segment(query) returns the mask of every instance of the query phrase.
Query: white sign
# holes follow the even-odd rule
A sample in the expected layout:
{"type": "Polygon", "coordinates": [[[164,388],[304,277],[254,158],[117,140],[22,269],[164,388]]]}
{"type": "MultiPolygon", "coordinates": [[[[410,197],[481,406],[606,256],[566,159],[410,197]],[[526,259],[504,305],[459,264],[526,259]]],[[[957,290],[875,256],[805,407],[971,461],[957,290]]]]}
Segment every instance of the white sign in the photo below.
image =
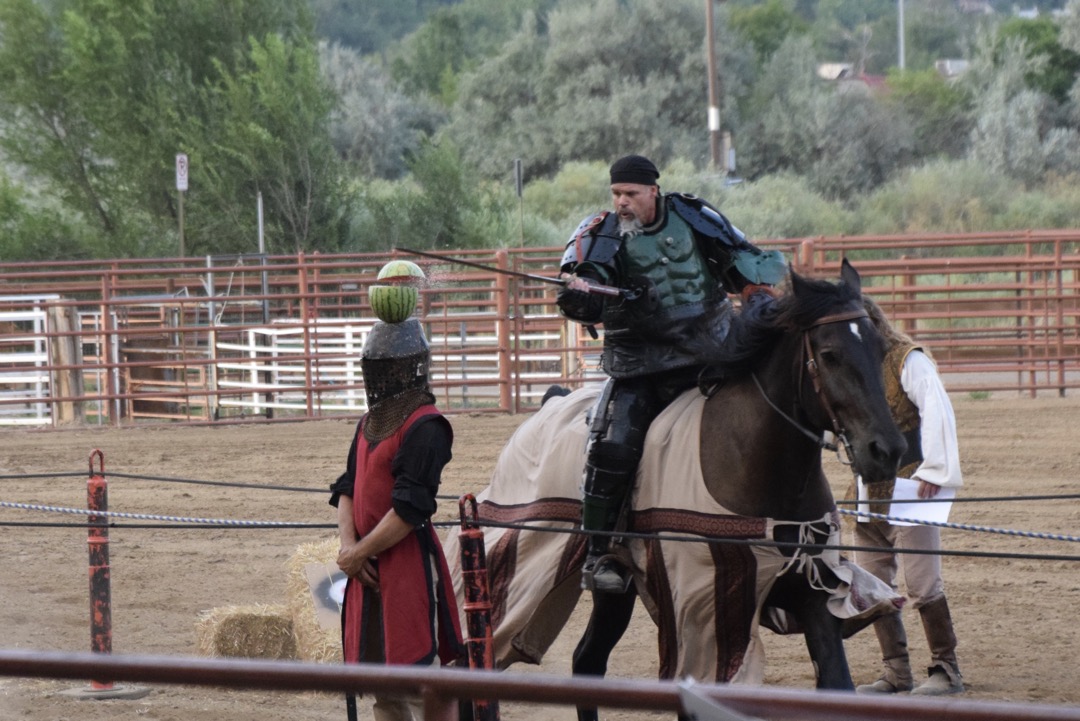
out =
{"type": "Polygon", "coordinates": [[[187,154],[176,154],[176,187],[178,191],[188,191],[188,159],[187,154]]]}

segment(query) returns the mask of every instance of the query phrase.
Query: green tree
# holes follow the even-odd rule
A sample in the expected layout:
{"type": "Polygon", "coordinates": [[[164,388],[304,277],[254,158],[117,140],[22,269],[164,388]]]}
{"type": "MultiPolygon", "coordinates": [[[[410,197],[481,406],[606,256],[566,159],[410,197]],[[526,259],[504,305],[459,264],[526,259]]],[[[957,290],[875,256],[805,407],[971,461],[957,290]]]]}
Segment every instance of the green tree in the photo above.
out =
{"type": "MultiPolygon", "coordinates": [[[[486,177],[505,178],[514,158],[522,158],[530,177],[548,176],[569,160],[606,160],[628,152],[645,153],[661,164],[678,155],[701,165],[709,158],[706,116],[707,85],[702,8],[697,0],[675,0],[661,4],[645,0],[602,0],[592,5],[563,1],[549,15],[546,30],[536,17],[530,17],[497,54],[463,77],[448,133],[486,177]],[[602,28],[614,30],[588,33],[584,43],[582,28],[602,28]]],[[[735,43],[718,43],[725,55],[744,49],[735,43]]]]}
{"type": "MultiPolygon", "coordinates": [[[[1062,46],[1073,52],[1080,53],[1080,0],[1069,0],[1064,14],[1061,20],[1061,28],[1060,41],[1062,46]]],[[[1067,108],[1074,126],[1080,126],[1080,73],[1074,80],[1069,93],[1067,108]]]]}
{"type": "Polygon", "coordinates": [[[1061,30],[1059,40],[1063,47],[1075,52],[1080,52],[1080,0],[1068,0],[1064,13],[1060,21],[1060,26],[1061,30]]]}
{"type": "Polygon", "coordinates": [[[1077,76],[1080,72],[1080,53],[1063,45],[1058,39],[1062,28],[1048,16],[1034,19],[1013,18],[1002,24],[999,33],[999,53],[1003,52],[1003,45],[1013,39],[1023,39],[1025,51],[1029,57],[1043,56],[1045,60],[1038,69],[1030,69],[1024,78],[1032,88],[1049,96],[1059,102],[1065,102],[1077,76]]]}
{"type": "Polygon", "coordinates": [[[267,250],[285,252],[339,248],[345,237],[348,212],[338,158],[330,140],[326,123],[333,99],[326,86],[321,83],[316,55],[312,46],[289,44],[281,36],[270,34],[262,42],[252,39],[249,51],[241,55],[232,73],[222,71],[220,82],[204,89],[203,102],[208,111],[193,130],[190,143],[192,167],[206,167],[206,171],[197,177],[206,181],[207,193],[197,196],[200,223],[194,225],[196,240],[217,252],[240,252],[253,250],[257,193],[263,194],[266,209],[265,228],[267,250]],[[231,239],[233,246],[223,250],[219,244],[222,237],[231,239]]]}
{"type": "Polygon", "coordinates": [[[543,17],[557,0],[517,0],[511,3],[504,0],[463,0],[432,11],[420,27],[387,52],[393,76],[413,96],[424,94],[437,99],[446,107],[452,106],[457,97],[460,76],[488,57],[498,52],[501,45],[519,29],[524,17],[543,17]]]}
{"type": "Polygon", "coordinates": [[[407,3],[396,0],[364,0],[360,3],[353,0],[309,0],[319,37],[350,47],[364,54],[378,53],[384,51],[395,41],[405,36],[421,25],[432,10],[451,4],[454,0],[413,0],[407,3]]]}
{"type": "Polygon", "coordinates": [[[424,25],[409,39],[410,55],[397,57],[392,65],[393,76],[414,94],[424,93],[439,100],[446,106],[451,105],[456,97],[456,78],[469,61],[469,37],[460,14],[451,9],[441,9],[434,12],[424,25]]]}
{"type": "Polygon", "coordinates": [[[757,120],[743,135],[743,173],[753,180],[775,172],[791,172],[806,176],[816,190],[830,197],[846,199],[857,193],[866,192],[881,184],[911,160],[913,142],[909,126],[886,107],[873,90],[856,79],[841,85],[826,83],[816,76],[816,60],[809,37],[788,37],[767,64],[754,90],[750,115],[757,120]]]}
{"type": "Polygon", "coordinates": [[[32,0],[12,0],[0,4],[0,108],[6,121],[0,132],[0,142],[9,158],[62,199],[65,207],[82,215],[101,237],[96,251],[115,256],[175,253],[178,206],[173,175],[175,153],[186,152],[191,158],[191,184],[185,208],[190,251],[203,253],[254,249],[255,193],[271,175],[279,186],[291,186],[292,195],[268,188],[267,215],[277,248],[328,242],[335,233],[324,224],[332,220],[337,178],[325,126],[330,100],[319,77],[305,0],[56,0],[46,6],[32,0]],[[254,145],[228,144],[261,133],[268,136],[253,156],[254,145]],[[311,184],[306,202],[298,202],[303,184],[311,184]],[[241,87],[253,92],[246,103],[239,98],[241,87]],[[263,151],[274,142],[280,145],[278,154],[263,151]]]}
{"type": "Polygon", "coordinates": [[[0,261],[46,261],[79,259],[93,256],[85,226],[56,203],[36,196],[3,174],[0,178],[0,261]]]}
{"type": "Polygon", "coordinates": [[[910,125],[876,97],[866,92],[841,92],[828,97],[819,97],[816,118],[816,151],[812,163],[806,172],[811,185],[829,198],[852,199],[881,185],[911,161],[913,145],[910,125]]]}
{"type": "Polygon", "coordinates": [[[806,37],[789,37],[767,62],[749,100],[747,115],[754,120],[743,132],[740,147],[742,174],[751,179],[782,171],[804,173],[812,164],[816,154],[817,130],[814,115],[825,89],[816,74],[816,59],[810,39],[806,37]]]}
{"type": "MultiPolygon", "coordinates": [[[[421,248],[463,248],[500,247],[521,244],[523,239],[517,204],[511,185],[494,183],[476,178],[463,161],[459,149],[446,139],[439,141],[425,141],[410,161],[411,176],[400,181],[365,183],[357,187],[357,210],[353,217],[350,249],[360,251],[386,251],[398,245],[421,248]]],[[[543,221],[530,218],[524,242],[550,244],[552,237],[543,221]]]]}
{"type": "Polygon", "coordinates": [[[788,36],[809,33],[810,25],[796,14],[794,0],[768,0],[764,3],[757,3],[749,7],[733,8],[730,13],[729,20],[732,30],[746,39],[755,50],[760,60],[764,61],[770,58],[788,36]]]}
{"type": "Polygon", "coordinates": [[[883,100],[897,112],[901,113],[912,128],[915,159],[943,156],[955,158],[963,157],[966,152],[973,119],[971,111],[972,99],[961,84],[949,82],[933,68],[917,71],[890,71],[887,81],[888,91],[883,100]]]}
{"type": "MultiPolygon", "coordinates": [[[[904,43],[905,69],[920,70],[931,68],[937,59],[962,57],[969,30],[974,24],[963,17],[954,4],[932,0],[904,0],[904,43]]],[[[866,3],[866,12],[856,30],[847,28],[839,35],[853,41],[858,38],[860,43],[848,42],[848,58],[854,58],[852,51],[856,51],[863,70],[870,74],[882,74],[899,65],[898,8],[897,0],[888,0],[888,3],[866,3]]]]}
{"type": "MultiPolygon", "coordinates": [[[[83,16],[73,12],[68,16],[50,15],[33,0],[13,0],[0,6],[0,102],[5,120],[2,143],[10,160],[27,168],[30,173],[51,182],[59,198],[122,247],[131,205],[129,198],[142,190],[116,168],[115,134],[102,132],[97,124],[111,115],[111,123],[118,132],[139,120],[128,113],[118,113],[106,83],[116,80],[145,94],[146,86],[137,76],[138,67],[121,74],[124,58],[142,54],[144,33],[138,31],[141,20],[138,7],[125,14],[120,7],[104,12],[105,26],[95,32],[83,16]],[[102,77],[86,74],[85,61],[96,60],[102,77]]],[[[144,187],[162,187],[155,182],[144,187]]]]}
{"type": "MultiPolygon", "coordinates": [[[[812,29],[815,45],[821,57],[831,62],[850,62],[859,73],[874,70],[875,54],[880,51],[874,45],[881,38],[876,38],[875,26],[880,22],[888,22],[887,18],[893,18],[893,31],[890,37],[896,39],[895,22],[896,0],[819,0],[812,29]]],[[[895,58],[895,51],[889,53],[889,58],[895,58]]]]}
{"type": "MultiPolygon", "coordinates": [[[[978,25],[966,19],[957,9],[955,3],[943,3],[936,0],[905,0],[905,71],[926,71],[934,68],[936,60],[966,57],[966,48],[974,41],[974,33],[978,25]]],[[[879,20],[874,36],[882,42],[875,58],[883,62],[872,65],[876,72],[885,72],[890,68],[898,65],[897,33],[895,15],[879,20]]]]}
{"type": "Polygon", "coordinates": [[[351,49],[340,45],[321,42],[319,48],[321,72],[335,92],[338,101],[330,116],[330,134],[336,152],[346,160],[352,172],[361,177],[400,178],[407,170],[407,158],[419,148],[421,140],[432,135],[446,116],[429,99],[408,96],[381,66],[351,49]]]}
{"type": "Polygon", "coordinates": [[[1030,87],[1027,79],[1041,74],[1048,60],[1045,54],[1030,54],[1024,39],[1013,36],[1000,42],[993,34],[981,37],[970,70],[961,78],[975,100],[974,108],[975,124],[971,134],[970,157],[981,164],[990,172],[1000,174],[1031,187],[1041,183],[1046,171],[1071,172],[1069,168],[1080,167],[1074,128],[1056,125],[1057,105],[1050,96],[1030,87]]]}

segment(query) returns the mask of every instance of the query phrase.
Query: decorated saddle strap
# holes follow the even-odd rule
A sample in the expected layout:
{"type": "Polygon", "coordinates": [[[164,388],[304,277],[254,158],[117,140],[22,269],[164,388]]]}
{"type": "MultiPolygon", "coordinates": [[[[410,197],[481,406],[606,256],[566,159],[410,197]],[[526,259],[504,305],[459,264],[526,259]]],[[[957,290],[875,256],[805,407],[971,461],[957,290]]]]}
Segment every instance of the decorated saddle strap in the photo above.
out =
{"type": "Polygon", "coordinates": [[[545,521],[581,523],[581,500],[562,498],[543,498],[531,502],[520,504],[501,504],[490,501],[484,501],[479,504],[477,512],[480,519],[497,523],[512,524],[545,521]]]}
{"type": "MultiPolygon", "coordinates": [[[[709,514],[679,509],[666,508],[633,511],[627,530],[636,533],[681,533],[720,538],[765,538],[767,533],[767,519],[726,514],[709,514]]],[[[478,506],[478,515],[481,520],[510,524],[544,521],[557,522],[580,523],[581,513],[581,502],[575,499],[557,498],[543,498],[528,503],[508,505],[485,501],[478,506]]]]}
{"type": "Polygon", "coordinates": [[[767,519],[725,514],[708,514],[680,509],[663,508],[633,511],[628,530],[639,533],[683,533],[718,538],[765,538],[767,531],[767,519]]]}

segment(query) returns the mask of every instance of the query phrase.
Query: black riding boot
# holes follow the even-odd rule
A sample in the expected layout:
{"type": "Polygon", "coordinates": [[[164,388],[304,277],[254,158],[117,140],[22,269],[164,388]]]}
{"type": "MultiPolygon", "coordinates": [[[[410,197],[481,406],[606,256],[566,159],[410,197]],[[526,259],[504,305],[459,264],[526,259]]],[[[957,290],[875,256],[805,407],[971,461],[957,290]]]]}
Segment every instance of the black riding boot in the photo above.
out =
{"type": "MultiPolygon", "coordinates": [[[[595,468],[590,465],[586,470],[585,493],[583,499],[582,525],[584,530],[609,533],[615,530],[631,478],[623,473],[613,473],[595,468]]],[[[589,535],[586,558],[582,571],[582,586],[584,590],[621,593],[628,588],[630,577],[628,571],[618,559],[610,553],[611,539],[610,535],[589,535]]]]}

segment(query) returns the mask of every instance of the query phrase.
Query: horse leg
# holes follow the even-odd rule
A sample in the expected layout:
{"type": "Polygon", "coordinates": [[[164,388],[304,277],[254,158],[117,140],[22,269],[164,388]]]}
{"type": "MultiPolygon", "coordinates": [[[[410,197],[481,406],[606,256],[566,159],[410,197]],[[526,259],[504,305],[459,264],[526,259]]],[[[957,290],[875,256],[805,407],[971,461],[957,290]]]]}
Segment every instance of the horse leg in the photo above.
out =
{"type": "MultiPolygon", "coordinates": [[[[587,627],[573,654],[572,673],[576,675],[605,676],[610,654],[627,629],[631,619],[636,599],[636,592],[632,587],[623,593],[596,592],[592,593],[593,605],[587,627]]],[[[578,721],[598,721],[597,708],[577,708],[578,721]]]]}
{"type": "Polygon", "coordinates": [[[842,621],[834,616],[826,606],[828,593],[810,590],[809,597],[805,608],[803,621],[807,648],[817,670],[817,689],[853,690],[854,686],[846,656],[842,638],[842,621]]]}
{"type": "Polygon", "coordinates": [[[834,616],[827,607],[828,593],[810,587],[804,576],[789,573],[778,580],[769,598],[776,597],[776,605],[787,610],[795,616],[803,631],[808,652],[815,667],[817,689],[853,690],[854,686],[843,643],[842,620],[834,616]]]}

